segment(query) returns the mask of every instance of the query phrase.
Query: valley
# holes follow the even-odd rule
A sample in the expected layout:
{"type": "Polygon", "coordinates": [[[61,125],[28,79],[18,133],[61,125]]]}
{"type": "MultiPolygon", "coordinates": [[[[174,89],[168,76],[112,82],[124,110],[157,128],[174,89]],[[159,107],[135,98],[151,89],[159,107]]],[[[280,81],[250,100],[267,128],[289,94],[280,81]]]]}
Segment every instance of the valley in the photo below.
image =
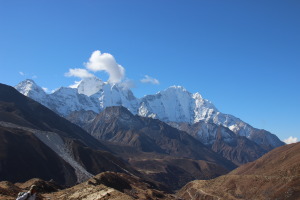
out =
{"type": "MultiPolygon", "coordinates": [[[[44,184],[56,184],[59,189],[49,193],[41,191],[42,198],[59,199],[205,199],[225,199],[248,198],[252,192],[256,193],[255,188],[246,194],[242,193],[246,183],[253,184],[255,180],[260,184],[259,188],[266,187],[266,181],[271,182],[277,180],[282,184],[287,181],[293,183],[298,180],[298,175],[288,178],[280,179],[273,175],[252,175],[249,169],[245,170],[248,174],[238,173],[249,166],[258,165],[261,156],[265,157],[267,152],[275,151],[283,145],[276,136],[266,131],[255,129],[243,122],[244,129],[238,129],[232,125],[237,119],[229,115],[224,115],[231,118],[231,126],[227,128],[228,122],[222,124],[216,121],[216,117],[224,114],[218,113],[211,121],[211,116],[191,124],[184,120],[187,115],[183,110],[177,112],[184,112],[174,121],[169,121],[172,117],[161,119],[162,114],[147,116],[142,115],[143,112],[131,112],[127,105],[138,105],[138,103],[125,103],[117,100],[110,101],[119,103],[103,107],[98,113],[93,110],[85,110],[80,107],[63,104],[63,112],[56,105],[62,101],[66,102],[70,101],[75,102],[77,97],[81,100],[80,106],[86,106],[85,101],[99,102],[84,94],[85,90],[80,87],[76,90],[64,89],[57,91],[70,91],[58,97],[70,99],[66,100],[53,101],[54,96],[48,96],[36,85],[31,81],[26,81],[27,85],[18,88],[26,89],[26,93],[22,90],[26,97],[10,86],[0,85],[0,125],[2,137],[1,141],[1,167],[0,174],[3,181],[0,185],[0,196],[4,198],[11,198],[24,188],[13,183],[38,180],[44,184]],[[76,98],[65,97],[71,91],[76,98]],[[40,101],[42,105],[28,97],[40,101]],[[23,163],[19,168],[15,163],[23,163]],[[10,176],[18,170],[18,175],[10,176]],[[28,165],[28,161],[34,165],[28,165]]],[[[181,88],[172,88],[168,93],[175,89],[174,98],[180,98],[183,104],[182,94],[186,98],[192,95],[181,88]]],[[[111,95],[117,91],[118,97],[122,96],[122,92],[114,86],[110,90],[106,89],[111,95]]],[[[204,103],[196,109],[205,109],[206,100],[200,100],[204,103]]],[[[146,100],[136,100],[141,105],[145,106],[146,100]]],[[[99,82],[98,93],[102,90],[103,82],[99,82]]],[[[297,195],[297,186],[290,195],[297,195]]],[[[153,97],[148,96],[146,101],[153,101],[153,97]]],[[[210,104],[209,108],[216,111],[215,107],[210,104]]],[[[98,96],[98,100],[107,98],[98,96]]],[[[136,98],[129,94],[131,100],[136,98]]],[[[263,167],[268,164],[259,164],[263,167]]],[[[281,188],[287,190],[290,188],[281,188]]]]}

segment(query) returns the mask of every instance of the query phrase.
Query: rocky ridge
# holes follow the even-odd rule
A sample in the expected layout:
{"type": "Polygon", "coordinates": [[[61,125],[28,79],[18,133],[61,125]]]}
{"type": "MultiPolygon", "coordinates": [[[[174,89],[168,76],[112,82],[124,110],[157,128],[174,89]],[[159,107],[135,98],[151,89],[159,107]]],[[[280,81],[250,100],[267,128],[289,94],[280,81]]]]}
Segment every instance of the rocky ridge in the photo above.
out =
{"type": "MultiPolygon", "coordinates": [[[[132,113],[144,117],[149,117],[159,119],[165,122],[169,122],[194,124],[198,122],[212,123],[217,125],[221,125],[228,128],[237,135],[244,136],[258,144],[264,146],[265,149],[270,150],[284,144],[273,134],[267,131],[257,129],[237,118],[231,115],[221,113],[211,102],[205,99],[198,93],[193,94],[189,92],[184,88],[180,86],[173,86],[154,95],[148,95],[139,99],[134,96],[131,90],[120,84],[111,85],[102,81],[96,77],[91,77],[82,80],[76,88],[62,87],[51,94],[47,94],[31,80],[26,80],[18,84],[15,88],[23,94],[37,101],[56,112],[65,117],[77,111],[92,111],[96,113],[103,111],[106,107],[113,106],[124,106],[132,113]]],[[[200,137],[196,138],[210,138],[215,139],[217,135],[210,135],[209,131],[204,133],[202,128],[196,132],[200,137]]],[[[200,140],[206,144],[212,143],[212,141],[203,140],[200,140]]]]}
{"type": "Polygon", "coordinates": [[[34,177],[38,177],[47,180],[53,179],[60,184],[69,185],[84,181],[94,175],[107,170],[127,173],[129,172],[134,173],[136,172],[120,159],[112,155],[110,149],[79,127],[60,116],[44,106],[21,94],[12,87],[6,85],[0,84],[0,131],[1,135],[0,142],[0,176],[2,180],[13,181],[25,181],[34,177]]]}
{"type": "Polygon", "coordinates": [[[287,145],[274,149],[257,160],[246,164],[234,170],[228,174],[211,180],[197,180],[189,183],[178,192],[178,196],[184,199],[192,199],[196,200],[205,199],[226,199],[230,200],[245,199],[255,199],[259,200],[272,199],[279,199],[292,200],[300,198],[300,143],[298,143],[287,145]]]}
{"type": "Polygon", "coordinates": [[[84,126],[85,130],[101,142],[108,144],[111,149],[118,155],[124,159],[138,170],[142,174],[166,185],[175,190],[181,187],[190,180],[199,179],[209,179],[226,173],[235,168],[234,164],[208,148],[200,142],[185,132],[180,131],[157,119],[147,118],[134,115],[124,107],[116,106],[108,107],[91,121],[84,126]]]}

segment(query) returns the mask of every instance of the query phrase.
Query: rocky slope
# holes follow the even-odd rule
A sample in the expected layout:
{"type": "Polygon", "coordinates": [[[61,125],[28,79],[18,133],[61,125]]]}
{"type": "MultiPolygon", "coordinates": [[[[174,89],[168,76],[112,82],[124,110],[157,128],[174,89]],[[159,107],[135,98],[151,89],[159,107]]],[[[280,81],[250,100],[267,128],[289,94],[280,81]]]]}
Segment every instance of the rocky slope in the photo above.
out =
{"type": "MultiPolygon", "coordinates": [[[[172,127],[167,124],[156,119],[140,117],[131,113],[124,107],[113,106],[107,108],[83,126],[88,132],[100,141],[109,145],[117,155],[125,159],[140,172],[146,176],[164,184],[174,190],[178,189],[191,180],[198,179],[209,179],[226,173],[235,168],[235,165],[226,159],[210,150],[200,142],[188,134],[172,127]]],[[[75,116],[75,120],[79,118],[75,116]]]]}
{"type": "Polygon", "coordinates": [[[238,168],[227,175],[219,177],[218,178],[206,181],[194,181],[189,183],[178,192],[178,196],[184,199],[224,199],[228,200],[247,199],[255,199],[259,200],[272,199],[288,199],[292,200],[296,199],[300,199],[300,143],[296,143],[294,144],[286,145],[275,149],[265,155],[256,161],[244,165],[238,168]]]}
{"type": "MultiPolygon", "coordinates": [[[[236,135],[229,129],[225,127],[211,123],[201,121],[194,124],[182,123],[168,122],[169,125],[176,128],[188,133],[193,137],[201,142],[205,144],[205,146],[211,149],[237,165],[241,165],[248,162],[253,161],[260,157],[270,150],[270,149],[256,143],[243,136],[236,135]]],[[[93,132],[96,127],[91,128],[91,123],[95,126],[96,122],[97,113],[90,111],[86,111],[83,110],[79,111],[75,111],[70,114],[66,118],[72,122],[80,126],[89,132],[93,132]]],[[[134,124],[136,124],[135,128],[138,129],[145,125],[139,120],[135,120],[138,122],[131,124],[130,119],[129,121],[123,120],[123,127],[126,131],[131,128],[128,128],[129,124],[134,127],[134,124]]],[[[122,116],[117,114],[113,114],[113,115],[116,122],[119,117],[122,118],[122,116]]],[[[101,137],[102,141],[108,139],[112,141],[115,139],[101,137]]],[[[95,137],[100,137],[98,134],[94,134],[95,137]]],[[[107,124],[107,126],[111,126],[111,124],[107,124]]],[[[127,143],[123,141],[124,145],[127,143]]],[[[140,118],[144,120],[146,118],[140,118]]],[[[122,126],[118,127],[121,129],[122,126]]],[[[127,113],[129,112],[125,110],[127,113]]]]}
{"type": "Polygon", "coordinates": [[[94,174],[109,170],[120,172],[130,172],[135,173],[135,171],[129,167],[122,161],[111,154],[109,149],[104,145],[82,129],[56,114],[52,111],[31,99],[21,94],[12,87],[0,84],[0,161],[0,174],[1,180],[16,181],[24,181],[30,178],[37,177],[42,178],[46,180],[53,179],[60,184],[73,185],[78,182],[81,182],[89,178],[94,174]]]}
{"type": "Polygon", "coordinates": [[[262,146],[244,136],[237,135],[227,128],[221,125],[215,125],[217,124],[201,121],[194,124],[182,123],[177,123],[171,122],[170,125],[188,133],[195,138],[205,144],[214,151],[231,161],[237,165],[241,165],[255,160],[257,159],[272,149],[273,148],[262,146]]]}
{"type": "MultiPolygon", "coordinates": [[[[95,77],[91,77],[81,81],[77,88],[69,88],[63,87],[51,94],[47,94],[31,80],[25,80],[17,85],[16,89],[23,94],[37,101],[65,117],[75,111],[85,110],[86,111],[90,110],[99,113],[105,108],[111,106],[124,106],[133,113],[145,117],[149,117],[159,119],[165,122],[184,122],[192,124],[202,121],[227,127],[237,135],[244,136],[258,144],[263,146],[269,150],[284,144],[274,135],[266,131],[257,129],[237,118],[231,115],[220,113],[212,103],[205,99],[198,93],[193,94],[189,92],[181,86],[173,86],[154,95],[148,95],[140,99],[136,98],[130,90],[121,84],[111,85],[102,81],[95,77]]],[[[210,134],[199,131],[199,134],[206,134],[205,138],[211,138],[210,134]]]]}
{"type": "MultiPolygon", "coordinates": [[[[177,157],[186,157],[194,159],[200,159],[217,162],[218,159],[225,164],[225,159],[211,151],[204,145],[186,133],[178,130],[159,120],[141,117],[133,114],[124,107],[113,106],[115,107],[108,107],[95,118],[91,123],[86,125],[86,130],[93,136],[101,141],[108,141],[117,144],[132,146],[141,151],[146,152],[154,152],[162,154],[165,154],[177,157]]],[[[232,163],[228,162],[229,166],[232,163]]]]}
{"type": "Polygon", "coordinates": [[[148,200],[169,200],[178,199],[173,195],[169,194],[160,190],[160,188],[144,180],[137,177],[122,173],[108,172],[104,172],[93,177],[87,181],[70,188],[64,189],[53,182],[49,182],[38,179],[32,179],[24,183],[19,183],[13,184],[6,181],[0,182],[0,199],[10,200],[14,200],[19,192],[28,190],[33,183],[38,186],[38,200],[43,199],[81,200],[105,200],[109,199],[118,200],[131,200],[135,199],[148,200]]]}

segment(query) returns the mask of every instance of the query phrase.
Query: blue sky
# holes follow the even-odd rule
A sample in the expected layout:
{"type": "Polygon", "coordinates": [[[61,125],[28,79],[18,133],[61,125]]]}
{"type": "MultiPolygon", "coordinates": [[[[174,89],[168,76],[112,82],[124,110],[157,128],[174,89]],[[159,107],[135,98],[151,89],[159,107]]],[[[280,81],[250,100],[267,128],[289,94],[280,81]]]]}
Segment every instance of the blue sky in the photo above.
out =
{"type": "MultiPolygon", "coordinates": [[[[133,93],[138,97],[155,93],[172,85],[181,85],[191,92],[200,92],[203,97],[212,101],[221,112],[232,114],[255,127],[265,129],[279,136],[282,140],[291,136],[300,138],[300,0],[248,0],[180,0],[111,0],[107,1],[97,0],[50,0],[0,0],[0,82],[13,86],[27,78],[34,79],[37,84],[51,91],[61,86],[69,86],[80,78],[65,76],[69,69],[79,68],[86,69],[85,65],[94,51],[99,50],[103,53],[110,53],[119,65],[123,66],[125,73],[124,80],[134,83],[133,93]],[[156,79],[160,84],[143,83],[139,81],[146,77],[156,79]]],[[[105,71],[91,72],[105,81],[110,77],[105,71]]]]}

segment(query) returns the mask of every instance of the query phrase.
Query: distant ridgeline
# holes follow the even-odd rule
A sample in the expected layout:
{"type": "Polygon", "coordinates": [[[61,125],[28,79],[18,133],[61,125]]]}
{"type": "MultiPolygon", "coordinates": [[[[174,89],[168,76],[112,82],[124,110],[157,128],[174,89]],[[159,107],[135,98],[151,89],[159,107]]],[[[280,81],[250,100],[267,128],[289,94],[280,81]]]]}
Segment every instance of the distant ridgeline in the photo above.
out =
{"type": "Polygon", "coordinates": [[[95,77],[91,77],[81,81],[77,88],[62,87],[51,94],[46,94],[42,88],[37,85],[31,80],[26,80],[18,84],[15,88],[21,93],[39,102],[54,111],[65,117],[69,116],[75,111],[92,111],[96,113],[102,112],[106,107],[115,106],[122,106],[127,108],[132,114],[136,114],[143,117],[149,117],[158,119],[187,132],[206,145],[211,146],[217,141],[221,139],[231,147],[235,142],[230,139],[239,136],[244,136],[249,140],[254,142],[266,151],[267,151],[285,144],[277,138],[278,137],[268,131],[257,129],[237,118],[231,115],[220,113],[211,102],[205,99],[198,93],[193,94],[189,92],[184,88],[180,86],[173,86],[154,95],[148,95],[139,99],[134,96],[131,90],[122,86],[117,84],[111,85],[95,77]],[[216,130],[220,125],[222,130],[216,130]]]}

